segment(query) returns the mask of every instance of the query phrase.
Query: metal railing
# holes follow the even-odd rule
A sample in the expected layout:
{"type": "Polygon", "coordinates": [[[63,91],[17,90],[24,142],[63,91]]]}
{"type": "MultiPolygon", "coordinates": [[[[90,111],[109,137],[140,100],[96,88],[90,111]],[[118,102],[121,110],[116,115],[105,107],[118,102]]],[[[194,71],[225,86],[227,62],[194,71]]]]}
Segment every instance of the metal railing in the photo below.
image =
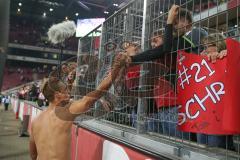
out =
{"type": "MultiPolygon", "coordinates": [[[[177,113],[176,88],[176,57],[172,56],[178,49],[178,44],[176,50],[172,49],[172,55],[150,62],[139,63],[136,68],[132,68],[133,73],[140,73],[131,84],[129,90],[129,85],[124,79],[122,86],[126,91],[120,94],[116,92],[116,86],[113,85],[109,92],[112,96],[105,96],[104,100],[115,106],[115,110],[103,114],[93,121],[97,107],[102,104],[97,103],[93,109],[86,113],[92,121],[85,121],[79,122],[80,125],[105,135],[126,141],[137,147],[171,159],[191,159],[195,160],[214,159],[240,159],[239,135],[223,136],[222,146],[215,145],[210,142],[211,138],[207,135],[203,136],[201,134],[181,132],[176,128],[178,116],[177,113]],[[164,102],[160,102],[152,92],[153,86],[159,86],[159,88],[163,88],[164,102]],[[158,81],[151,82],[147,77],[149,72],[155,72],[152,76],[157,77],[158,81]],[[137,92],[134,97],[130,92],[137,92]],[[230,148],[229,144],[230,141],[234,143],[230,148]]],[[[140,48],[140,50],[145,51],[154,47],[155,40],[164,40],[166,21],[168,12],[173,4],[178,4],[180,7],[191,11],[193,16],[192,29],[196,28],[201,29],[208,34],[220,33],[226,37],[239,40],[239,12],[240,0],[173,0],[134,0],[110,17],[101,25],[80,40],[78,56],[78,60],[77,83],[83,83],[93,90],[106,75],[106,71],[110,68],[114,56],[120,52],[125,51],[124,45],[130,43],[137,44],[140,48]],[[93,68],[89,70],[88,78],[84,82],[80,80],[82,66],[86,64],[92,66],[93,62],[97,62],[93,68]],[[95,32],[101,32],[101,36],[89,36],[95,34],[95,32]],[[89,55],[87,60],[83,63],[84,55],[89,55]]],[[[200,48],[204,45],[203,38],[199,34],[197,37],[191,36],[189,41],[196,42],[195,46],[199,49],[195,52],[200,55],[200,48]]],[[[75,96],[78,98],[80,93],[75,92],[75,96]]],[[[211,135],[212,140],[218,136],[211,135]]],[[[182,49],[188,49],[186,45],[182,49]]],[[[192,47],[189,51],[193,52],[192,47]]],[[[179,34],[178,30],[175,34],[179,34]]],[[[220,41],[217,38],[216,42],[220,41]]]]}

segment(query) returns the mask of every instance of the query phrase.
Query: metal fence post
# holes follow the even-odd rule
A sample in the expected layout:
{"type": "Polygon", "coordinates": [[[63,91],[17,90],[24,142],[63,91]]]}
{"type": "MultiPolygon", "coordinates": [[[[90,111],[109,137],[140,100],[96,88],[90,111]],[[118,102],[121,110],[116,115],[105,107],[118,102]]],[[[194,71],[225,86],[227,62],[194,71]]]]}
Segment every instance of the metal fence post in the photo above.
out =
{"type": "MultiPolygon", "coordinates": [[[[145,120],[147,109],[147,100],[144,98],[139,98],[137,112],[137,132],[138,134],[142,134],[147,132],[146,123],[146,118],[145,120]]],[[[148,30],[147,26],[149,19],[149,13],[148,8],[149,0],[144,0],[143,13],[142,33],[141,42],[141,49],[144,50],[146,49],[145,38],[146,38],[148,34],[148,30]]],[[[147,80],[145,78],[141,78],[139,83],[140,85],[140,91],[141,89],[141,84],[144,84],[144,80],[145,81],[147,80]]],[[[145,67],[141,66],[141,70],[144,70],[144,68],[145,67]]]]}
{"type": "MultiPolygon", "coordinates": [[[[80,55],[82,52],[82,46],[80,38],[78,42],[78,46],[77,61],[77,66],[76,75],[78,75],[79,71],[80,73],[79,60],[80,55]]],[[[79,98],[78,95],[79,97],[78,92],[78,87],[79,77],[80,76],[76,76],[76,79],[75,84],[76,82],[75,87],[76,85],[74,92],[74,98],[75,100],[79,98]]]]}

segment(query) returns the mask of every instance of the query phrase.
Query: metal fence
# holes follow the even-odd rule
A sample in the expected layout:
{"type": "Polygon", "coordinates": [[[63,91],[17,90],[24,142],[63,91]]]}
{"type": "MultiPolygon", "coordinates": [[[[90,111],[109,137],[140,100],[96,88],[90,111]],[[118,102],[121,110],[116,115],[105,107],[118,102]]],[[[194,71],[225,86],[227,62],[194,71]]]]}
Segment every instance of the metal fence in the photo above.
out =
{"type": "MultiPolygon", "coordinates": [[[[199,32],[199,35],[191,35],[189,39],[197,47],[196,51],[184,44],[185,45],[180,47],[179,41],[169,55],[162,58],[147,62],[139,63],[127,70],[128,82],[126,78],[120,83],[114,83],[107,96],[103,97],[90,111],[85,114],[91,119],[98,118],[98,120],[87,122],[81,122],[80,124],[88,128],[107,135],[111,137],[117,137],[147,151],[173,159],[181,158],[186,159],[240,159],[240,149],[239,136],[235,135],[225,136],[207,135],[192,133],[181,132],[176,128],[178,122],[176,91],[176,58],[174,55],[179,49],[190,49],[190,52],[194,52],[200,54],[204,48],[206,38],[199,32]],[[100,106],[107,105],[115,105],[115,110],[107,113],[100,106]],[[100,116],[96,116],[97,107],[102,109],[100,116]],[[157,86],[158,88],[157,95],[152,89],[157,86]],[[117,92],[117,87],[121,87],[121,92],[117,92]],[[156,79],[149,79],[150,76],[156,79]],[[138,72],[137,76],[133,74],[138,72]]],[[[164,43],[166,32],[165,28],[168,16],[168,12],[173,4],[177,4],[182,8],[191,11],[193,19],[191,30],[196,29],[206,33],[205,37],[211,35],[220,33],[225,39],[226,37],[240,40],[239,33],[239,12],[240,0],[134,0],[110,17],[101,25],[84,37],[80,39],[78,58],[77,85],[84,85],[93,90],[105,76],[111,65],[114,55],[120,52],[127,52],[128,48],[132,46],[137,47],[136,53],[154,48],[164,43]],[[88,70],[88,78],[81,78],[83,67],[86,64],[92,67],[88,70]],[[102,33],[96,37],[96,32],[102,33]]],[[[181,29],[175,31],[175,36],[181,34],[181,29]]],[[[78,98],[80,94],[80,90],[74,94],[78,98]]],[[[217,38],[214,42],[216,43],[222,40],[217,38]]]]}

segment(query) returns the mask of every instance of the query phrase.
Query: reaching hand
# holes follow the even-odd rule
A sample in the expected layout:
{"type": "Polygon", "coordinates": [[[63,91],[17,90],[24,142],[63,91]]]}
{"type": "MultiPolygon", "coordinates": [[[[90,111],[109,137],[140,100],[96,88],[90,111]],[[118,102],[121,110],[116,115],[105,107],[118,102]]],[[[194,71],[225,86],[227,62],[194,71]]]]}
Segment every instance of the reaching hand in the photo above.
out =
{"type": "Polygon", "coordinates": [[[122,54],[119,54],[115,57],[112,68],[115,69],[120,70],[120,68],[128,66],[131,61],[131,60],[130,56],[125,53],[120,53],[122,54]]]}
{"type": "Polygon", "coordinates": [[[114,60],[112,67],[111,74],[112,80],[115,80],[118,76],[122,76],[120,75],[125,73],[121,73],[124,72],[127,67],[128,67],[130,62],[131,62],[131,60],[130,56],[125,53],[123,53],[118,55],[117,55],[114,60]]]}
{"type": "Polygon", "coordinates": [[[201,52],[201,55],[207,55],[208,59],[211,63],[215,63],[217,60],[218,59],[223,59],[226,55],[227,57],[227,50],[224,50],[219,53],[220,52],[207,52],[206,54],[206,51],[201,52]]]}
{"type": "Polygon", "coordinates": [[[218,54],[217,58],[219,59],[223,59],[226,55],[227,57],[227,50],[223,50],[218,54]]]}
{"type": "Polygon", "coordinates": [[[104,99],[100,99],[100,101],[102,105],[102,106],[105,110],[109,112],[113,110],[113,107],[110,102],[104,99]]]}
{"type": "Polygon", "coordinates": [[[136,55],[139,51],[139,49],[140,51],[139,46],[132,44],[131,43],[128,47],[127,46],[125,50],[127,55],[132,56],[136,55]]]}
{"type": "Polygon", "coordinates": [[[167,24],[173,24],[173,23],[176,19],[178,15],[179,11],[179,8],[181,8],[177,5],[173,5],[169,11],[168,14],[167,24]]]}
{"type": "Polygon", "coordinates": [[[213,63],[215,63],[217,59],[219,53],[217,52],[211,52],[207,54],[208,60],[213,63]]]}

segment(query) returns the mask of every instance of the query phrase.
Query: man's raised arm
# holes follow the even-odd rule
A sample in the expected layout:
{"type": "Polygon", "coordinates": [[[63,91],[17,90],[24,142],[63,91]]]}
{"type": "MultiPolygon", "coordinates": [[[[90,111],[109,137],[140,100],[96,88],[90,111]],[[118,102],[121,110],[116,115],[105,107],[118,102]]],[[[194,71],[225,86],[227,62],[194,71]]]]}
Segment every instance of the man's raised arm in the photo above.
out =
{"type": "Polygon", "coordinates": [[[167,54],[171,54],[171,51],[173,43],[173,26],[174,20],[175,22],[178,17],[178,13],[179,7],[178,5],[173,5],[170,10],[168,14],[167,25],[166,23],[165,29],[164,40],[163,44],[153,49],[150,49],[136,55],[131,57],[131,61],[134,63],[140,62],[144,62],[154,60],[161,58],[167,54]]]}
{"type": "Polygon", "coordinates": [[[111,72],[99,85],[95,91],[91,92],[86,95],[81,99],[73,102],[70,106],[69,109],[70,113],[75,114],[79,114],[85,112],[100,98],[106,93],[111,86],[113,82],[119,74],[120,70],[129,62],[129,58],[127,55],[123,54],[120,54],[122,55],[116,57],[113,64],[111,72]]]}

